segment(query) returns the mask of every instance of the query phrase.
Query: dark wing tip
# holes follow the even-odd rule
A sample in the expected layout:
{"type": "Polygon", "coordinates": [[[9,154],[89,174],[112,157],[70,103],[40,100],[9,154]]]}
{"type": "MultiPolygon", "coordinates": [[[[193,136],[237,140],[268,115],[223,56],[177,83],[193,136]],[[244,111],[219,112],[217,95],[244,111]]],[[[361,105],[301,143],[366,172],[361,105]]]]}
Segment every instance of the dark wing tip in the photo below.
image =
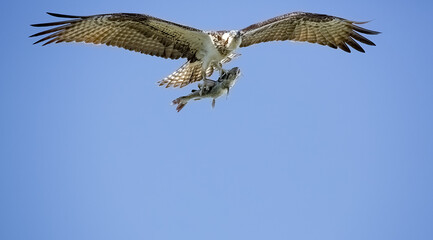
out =
{"type": "MultiPolygon", "coordinates": [[[[73,21],[78,21],[76,20],[72,20],[70,19],[70,20],[54,22],[44,23],[35,24],[31,24],[31,26],[36,27],[47,27],[52,26],[65,24],[70,23],[73,21]]],[[[55,17],[64,18],[68,18],[77,19],[77,18],[82,19],[87,17],[81,16],[77,16],[60,14],[56,13],[47,12],[47,14],[55,17]]]]}
{"type": "MultiPolygon", "coordinates": [[[[32,27],[49,27],[58,26],[54,28],[53,28],[34,34],[28,37],[35,37],[43,35],[50,33],[57,32],[63,30],[66,26],[70,24],[81,20],[82,19],[86,18],[87,17],[79,16],[67,15],[55,13],[47,12],[48,15],[61,18],[70,18],[67,20],[54,22],[31,24],[32,27]]],[[[32,44],[37,44],[44,41],[49,39],[55,37],[54,35],[50,35],[49,37],[46,37],[32,44]]],[[[45,45],[50,43],[54,41],[49,41],[42,45],[45,45]]]]}
{"type": "Polygon", "coordinates": [[[349,47],[343,42],[342,42],[338,45],[338,49],[339,48],[348,53],[351,53],[351,51],[349,47]]]}
{"type": "Polygon", "coordinates": [[[361,33],[371,35],[376,35],[382,33],[380,32],[371,30],[361,27],[355,24],[363,24],[368,22],[370,21],[364,22],[353,22],[352,20],[351,24],[352,30],[350,34],[350,36],[348,40],[346,40],[346,43],[350,45],[351,47],[360,52],[365,53],[365,50],[354,40],[356,40],[362,43],[372,46],[376,46],[373,42],[360,34],[358,33],[361,33]]]}
{"type": "Polygon", "coordinates": [[[376,35],[381,33],[382,32],[375,31],[360,27],[361,26],[353,25],[353,30],[354,30],[361,33],[372,35],[376,35]]]}
{"type": "Polygon", "coordinates": [[[55,17],[64,18],[83,18],[83,16],[68,15],[55,13],[50,12],[46,12],[47,14],[55,17]]]}
{"type": "Polygon", "coordinates": [[[43,23],[35,24],[31,24],[32,27],[44,27],[53,26],[56,24],[54,23],[50,22],[52,23],[43,23]]]}
{"type": "Polygon", "coordinates": [[[375,44],[370,40],[363,36],[359,34],[354,31],[353,30],[350,36],[354,39],[360,42],[368,45],[375,46],[375,44]]]}
{"type": "Polygon", "coordinates": [[[36,27],[48,27],[53,26],[62,25],[75,22],[76,21],[80,21],[78,20],[67,20],[67,21],[51,22],[47,23],[31,24],[31,26],[36,27]]]}
{"type": "Polygon", "coordinates": [[[346,40],[346,43],[354,49],[360,52],[365,53],[365,51],[355,40],[350,37],[346,40]]]}

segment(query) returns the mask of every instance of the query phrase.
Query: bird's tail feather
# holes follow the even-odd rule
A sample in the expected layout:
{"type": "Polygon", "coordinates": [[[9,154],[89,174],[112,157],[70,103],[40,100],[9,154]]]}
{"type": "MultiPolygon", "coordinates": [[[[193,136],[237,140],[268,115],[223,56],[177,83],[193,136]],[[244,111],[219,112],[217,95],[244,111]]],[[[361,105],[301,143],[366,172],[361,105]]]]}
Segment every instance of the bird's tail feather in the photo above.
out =
{"type": "Polygon", "coordinates": [[[177,70],[171,74],[167,77],[158,82],[159,86],[166,86],[166,88],[171,87],[179,87],[181,88],[191,83],[202,80],[203,76],[202,71],[201,62],[194,62],[192,63],[189,61],[184,64],[177,70]]]}
{"type": "Polygon", "coordinates": [[[238,57],[242,55],[241,54],[232,52],[233,53],[231,53],[225,58],[220,62],[223,64],[225,64],[238,57]]]}

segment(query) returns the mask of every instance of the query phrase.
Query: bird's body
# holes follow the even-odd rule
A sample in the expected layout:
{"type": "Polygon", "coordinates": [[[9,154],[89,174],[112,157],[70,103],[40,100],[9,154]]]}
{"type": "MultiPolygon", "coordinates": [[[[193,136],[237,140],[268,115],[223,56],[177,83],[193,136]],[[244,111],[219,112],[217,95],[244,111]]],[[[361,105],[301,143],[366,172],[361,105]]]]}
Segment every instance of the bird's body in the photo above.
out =
{"type": "Polygon", "coordinates": [[[54,27],[45,31],[40,32],[30,37],[49,35],[34,43],[44,42],[44,45],[52,43],[69,42],[82,42],[115,46],[150,55],[173,59],[184,58],[188,61],[172,74],[160,81],[160,85],[166,85],[166,87],[182,87],[193,82],[203,80],[217,70],[223,73],[222,65],[230,61],[237,56],[236,50],[240,48],[263,42],[293,40],[320,44],[350,52],[348,45],[361,52],[365,51],[356,41],[369,45],[375,44],[358,33],[379,34],[377,32],[362,28],[357,25],[364,22],[356,22],[337,17],[327,15],[299,12],[294,12],[277,17],[252,25],[240,30],[224,31],[205,31],[171,22],[143,14],[137,14],[123,13],[86,16],[76,16],[48,13],[53,16],[68,19],[64,21],[31,25],[38,27],[54,27]]]}

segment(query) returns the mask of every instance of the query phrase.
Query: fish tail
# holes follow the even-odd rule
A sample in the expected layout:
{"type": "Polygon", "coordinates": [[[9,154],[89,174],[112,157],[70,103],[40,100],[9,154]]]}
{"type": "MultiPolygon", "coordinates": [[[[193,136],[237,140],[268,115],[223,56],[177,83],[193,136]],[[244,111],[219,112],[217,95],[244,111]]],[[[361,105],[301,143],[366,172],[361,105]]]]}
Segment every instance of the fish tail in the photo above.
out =
{"type": "Polygon", "coordinates": [[[188,100],[183,97],[180,97],[172,101],[172,105],[177,105],[176,109],[177,111],[178,112],[184,108],[184,107],[188,102],[188,100]]]}

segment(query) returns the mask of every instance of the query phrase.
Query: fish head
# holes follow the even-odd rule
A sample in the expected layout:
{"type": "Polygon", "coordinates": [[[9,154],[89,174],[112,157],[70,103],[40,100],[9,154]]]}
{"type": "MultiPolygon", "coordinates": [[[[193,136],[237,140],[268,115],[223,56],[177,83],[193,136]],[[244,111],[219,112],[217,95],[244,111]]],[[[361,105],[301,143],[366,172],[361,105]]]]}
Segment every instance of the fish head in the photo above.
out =
{"type": "Polygon", "coordinates": [[[223,88],[232,88],[238,78],[241,74],[240,68],[236,67],[235,67],[231,69],[227,71],[226,71],[222,74],[218,80],[223,86],[223,88]]]}

